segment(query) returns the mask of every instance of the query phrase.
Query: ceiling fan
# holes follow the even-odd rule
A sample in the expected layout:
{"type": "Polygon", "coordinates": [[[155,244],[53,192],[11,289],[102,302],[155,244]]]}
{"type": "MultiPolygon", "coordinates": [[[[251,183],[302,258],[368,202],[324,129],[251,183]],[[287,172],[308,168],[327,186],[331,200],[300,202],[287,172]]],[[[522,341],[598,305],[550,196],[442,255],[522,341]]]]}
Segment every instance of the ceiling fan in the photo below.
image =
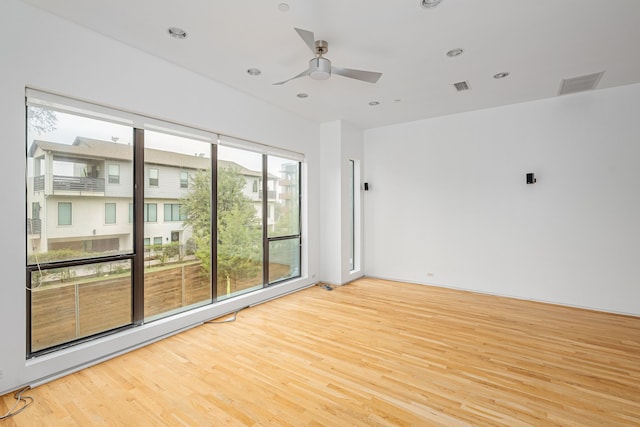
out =
{"type": "Polygon", "coordinates": [[[281,85],[290,81],[307,75],[314,80],[326,80],[333,74],[342,76],[371,83],[376,83],[383,73],[336,67],[331,64],[331,60],[322,56],[328,52],[328,43],[323,40],[315,40],[314,33],[303,29],[294,28],[316,57],[309,60],[309,65],[307,69],[295,76],[282,82],[274,83],[274,85],[281,85]]]}

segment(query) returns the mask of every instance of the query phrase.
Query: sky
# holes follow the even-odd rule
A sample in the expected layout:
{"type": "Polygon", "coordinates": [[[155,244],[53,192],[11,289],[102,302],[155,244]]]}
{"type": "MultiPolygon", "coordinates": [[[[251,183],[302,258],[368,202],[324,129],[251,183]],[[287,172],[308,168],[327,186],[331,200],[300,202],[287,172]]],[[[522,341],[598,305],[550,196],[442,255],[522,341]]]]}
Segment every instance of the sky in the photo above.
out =
{"type": "MultiPolygon", "coordinates": [[[[120,144],[133,144],[133,132],[131,127],[66,113],[55,111],[56,121],[55,130],[40,134],[29,130],[27,151],[34,139],[71,145],[77,136],[113,142],[120,144]]],[[[191,155],[200,155],[206,158],[210,158],[210,143],[206,142],[156,131],[145,130],[145,147],[191,155]]],[[[228,147],[218,146],[218,158],[232,161],[252,170],[261,170],[262,164],[261,156],[255,153],[228,147]]],[[[269,156],[269,171],[276,174],[281,170],[282,163],[291,163],[291,160],[269,156]]]]}

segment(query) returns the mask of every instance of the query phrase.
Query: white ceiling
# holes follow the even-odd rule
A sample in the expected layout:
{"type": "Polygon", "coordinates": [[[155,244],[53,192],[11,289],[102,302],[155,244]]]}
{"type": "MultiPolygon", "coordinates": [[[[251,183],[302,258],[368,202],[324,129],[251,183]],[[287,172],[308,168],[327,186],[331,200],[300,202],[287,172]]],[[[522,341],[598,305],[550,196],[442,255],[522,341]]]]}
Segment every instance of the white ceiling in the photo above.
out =
{"type": "Polygon", "coordinates": [[[418,0],[22,0],[38,7],[307,118],[319,122],[342,119],[362,128],[367,128],[556,96],[562,79],[604,71],[597,89],[640,83],[640,0],[444,0],[434,9],[424,9],[418,0]],[[329,43],[328,57],[335,66],[382,72],[383,76],[375,85],[335,75],[324,81],[315,81],[306,76],[277,87],[272,84],[292,77],[305,69],[312,54],[293,27],[309,30],[329,43]],[[180,27],[187,32],[188,38],[180,40],[168,36],[168,27],[180,27]],[[469,82],[471,90],[458,93],[451,84],[465,80],[469,82]],[[451,59],[445,52],[455,48],[465,49],[462,55],[451,59]],[[261,76],[251,77],[245,71],[252,66],[261,70],[261,76]],[[492,78],[498,72],[510,72],[509,77],[499,80],[492,78]],[[286,2],[290,7],[288,12],[279,12],[278,3],[286,2]],[[307,93],[309,98],[299,99],[297,93],[307,93]],[[370,106],[369,101],[378,101],[380,105],[370,106]]]}

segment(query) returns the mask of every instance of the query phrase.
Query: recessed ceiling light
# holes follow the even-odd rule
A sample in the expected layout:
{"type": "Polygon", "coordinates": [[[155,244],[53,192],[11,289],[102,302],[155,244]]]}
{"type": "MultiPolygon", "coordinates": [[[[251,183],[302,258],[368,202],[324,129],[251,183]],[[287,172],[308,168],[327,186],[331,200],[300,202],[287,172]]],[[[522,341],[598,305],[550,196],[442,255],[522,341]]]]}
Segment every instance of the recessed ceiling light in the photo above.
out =
{"type": "Polygon", "coordinates": [[[456,57],[460,55],[464,52],[464,50],[460,48],[456,48],[451,50],[446,53],[448,57],[456,57]]]}
{"type": "Polygon", "coordinates": [[[168,29],[168,33],[173,37],[179,39],[183,39],[187,37],[187,33],[182,29],[177,27],[172,27],[168,29]]]}
{"type": "Polygon", "coordinates": [[[421,6],[425,8],[431,8],[435,7],[440,4],[442,0],[421,0],[421,6]]]}
{"type": "Polygon", "coordinates": [[[298,93],[296,96],[299,98],[307,98],[309,95],[306,93],[298,93]]]}
{"type": "Polygon", "coordinates": [[[496,74],[492,77],[495,79],[501,79],[506,77],[509,76],[510,73],[508,72],[501,72],[496,74]]]}
{"type": "Polygon", "coordinates": [[[247,74],[248,74],[251,76],[258,76],[261,74],[261,70],[260,70],[256,68],[250,68],[246,70],[247,74]]]}
{"type": "Polygon", "coordinates": [[[369,106],[377,106],[381,103],[377,101],[371,101],[370,103],[369,101],[369,106]]]}
{"type": "Polygon", "coordinates": [[[278,10],[282,12],[287,12],[291,9],[290,8],[289,4],[285,3],[281,3],[279,4],[278,5],[278,10]]]}

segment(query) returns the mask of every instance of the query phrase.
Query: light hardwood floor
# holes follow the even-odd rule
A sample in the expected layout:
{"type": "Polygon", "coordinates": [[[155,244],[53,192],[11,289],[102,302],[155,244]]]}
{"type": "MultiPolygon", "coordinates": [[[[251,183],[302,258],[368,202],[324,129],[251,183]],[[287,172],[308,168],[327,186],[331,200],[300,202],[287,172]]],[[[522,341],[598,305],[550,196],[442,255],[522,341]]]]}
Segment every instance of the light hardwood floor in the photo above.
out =
{"type": "MultiPolygon", "coordinates": [[[[9,421],[0,421],[0,426],[235,426],[389,426],[527,425],[606,426],[640,425],[640,318],[383,280],[362,279],[329,292],[317,286],[240,312],[236,322],[204,325],[29,391],[37,402],[9,421]]],[[[11,393],[0,398],[0,414],[14,402],[11,393]]]]}

